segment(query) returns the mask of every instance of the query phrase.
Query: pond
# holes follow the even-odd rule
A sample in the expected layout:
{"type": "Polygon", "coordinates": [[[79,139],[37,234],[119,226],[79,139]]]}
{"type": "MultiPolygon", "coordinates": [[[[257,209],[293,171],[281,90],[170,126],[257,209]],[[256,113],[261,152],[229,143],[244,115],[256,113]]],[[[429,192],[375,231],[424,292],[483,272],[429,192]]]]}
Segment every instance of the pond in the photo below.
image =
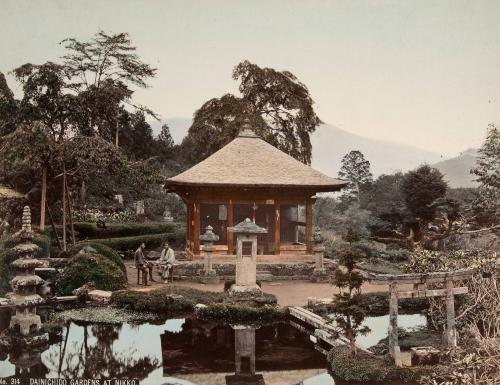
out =
{"type": "MultiPolygon", "coordinates": [[[[175,318],[156,323],[131,324],[125,323],[117,324],[69,322],[63,329],[62,339],[40,353],[33,352],[0,357],[0,377],[19,376],[29,373],[29,377],[56,378],[139,378],[141,385],[175,384],[184,385],[281,384],[334,385],[335,381],[327,372],[326,358],[318,351],[308,335],[301,332],[285,321],[259,326],[228,325],[192,318],[175,318]]],[[[385,317],[370,317],[365,321],[372,329],[371,338],[360,340],[362,346],[372,345],[387,334],[387,323],[385,317]]],[[[417,321],[410,318],[407,322],[414,326],[417,321]]]]}

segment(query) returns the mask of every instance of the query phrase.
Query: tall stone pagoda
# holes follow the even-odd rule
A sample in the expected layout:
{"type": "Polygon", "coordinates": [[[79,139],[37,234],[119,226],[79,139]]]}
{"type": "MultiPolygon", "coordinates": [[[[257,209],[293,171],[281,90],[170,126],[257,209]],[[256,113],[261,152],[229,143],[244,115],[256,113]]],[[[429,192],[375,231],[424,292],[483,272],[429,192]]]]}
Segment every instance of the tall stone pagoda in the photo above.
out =
{"type": "Polygon", "coordinates": [[[41,332],[41,319],[37,312],[37,306],[41,304],[45,301],[37,292],[38,288],[44,283],[44,280],[35,274],[35,268],[40,267],[42,262],[33,257],[40,248],[33,241],[33,232],[31,226],[31,215],[29,206],[25,206],[23,211],[22,222],[22,228],[16,235],[22,242],[11,249],[17,257],[10,265],[16,276],[10,281],[13,292],[6,295],[11,304],[15,306],[16,312],[12,317],[10,323],[10,329],[14,331],[16,335],[21,337],[21,341],[16,341],[16,345],[20,342],[29,345],[36,345],[41,343],[45,343],[48,339],[48,335],[41,332]]]}

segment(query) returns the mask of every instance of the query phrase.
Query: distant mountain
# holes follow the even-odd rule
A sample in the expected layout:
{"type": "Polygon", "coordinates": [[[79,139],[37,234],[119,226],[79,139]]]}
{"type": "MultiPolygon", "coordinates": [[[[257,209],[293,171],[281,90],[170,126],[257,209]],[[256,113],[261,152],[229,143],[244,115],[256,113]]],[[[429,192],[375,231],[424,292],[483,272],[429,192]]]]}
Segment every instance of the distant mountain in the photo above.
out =
{"type": "MultiPolygon", "coordinates": [[[[407,171],[424,163],[431,164],[439,164],[448,162],[446,161],[440,162],[443,158],[435,153],[414,147],[393,142],[367,138],[349,132],[329,124],[322,124],[312,136],[313,155],[312,166],[330,176],[337,176],[342,157],[350,151],[355,150],[361,151],[370,162],[372,170],[375,176],[382,174],[389,174],[399,171],[407,171]]],[[[169,118],[162,122],[150,122],[155,134],[159,133],[162,124],[168,124],[175,143],[180,143],[186,134],[193,119],[183,118],[169,118]]],[[[448,170],[450,182],[455,186],[455,175],[448,170]]]]}
{"type": "Polygon", "coordinates": [[[456,157],[433,164],[433,166],[441,171],[444,175],[450,186],[454,188],[461,187],[477,187],[477,182],[474,182],[474,176],[469,171],[474,167],[477,159],[477,150],[473,149],[468,149],[456,157]]]}
{"type": "Polygon", "coordinates": [[[368,138],[354,134],[329,124],[322,124],[312,136],[313,155],[312,166],[330,176],[336,176],[339,170],[342,157],[352,150],[358,150],[363,153],[366,159],[370,161],[372,171],[375,177],[382,174],[391,174],[397,171],[407,171],[416,167],[424,163],[431,164],[439,161],[443,158],[438,154],[411,146],[393,142],[368,138]]]}

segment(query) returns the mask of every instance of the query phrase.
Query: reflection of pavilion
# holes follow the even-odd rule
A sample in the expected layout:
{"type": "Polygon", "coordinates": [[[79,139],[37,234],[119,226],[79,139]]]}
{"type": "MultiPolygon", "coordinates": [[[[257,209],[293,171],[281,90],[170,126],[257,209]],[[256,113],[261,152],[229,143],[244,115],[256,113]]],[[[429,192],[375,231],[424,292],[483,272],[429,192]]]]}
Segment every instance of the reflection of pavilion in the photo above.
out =
{"type": "Polygon", "coordinates": [[[233,385],[240,384],[250,385],[257,384],[264,384],[264,379],[277,373],[286,372],[294,378],[300,379],[322,372],[326,366],[324,356],[314,349],[314,345],[307,335],[301,333],[286,323],[277,323],[254,328],[237,326],[233,328],[229,326],[196,319],[187,319],[180,333],[165,331],[161,336],[164,376],[172,376],[200,384],[212,383],[233,385]]]}

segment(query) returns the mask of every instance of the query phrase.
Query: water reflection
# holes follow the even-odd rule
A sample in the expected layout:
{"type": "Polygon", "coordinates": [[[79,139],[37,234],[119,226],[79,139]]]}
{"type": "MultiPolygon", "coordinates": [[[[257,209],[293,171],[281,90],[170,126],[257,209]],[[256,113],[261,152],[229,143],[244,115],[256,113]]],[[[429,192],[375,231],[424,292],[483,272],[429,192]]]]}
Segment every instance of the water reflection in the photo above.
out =
{"type": "MultiPolygon", "coordinates": [[[[167,320],[159,324],[136,324],[68,323],[64,328],[61,339],[44,351],[16,352],[0,355],[0,377],[83,378],[129,378],[139,379],[142,385],[172,384],[195,385],[257,385],[268,384],[341,385],[341,381],[334,381],[326,372],[327,363],[324,356],[316,350],[308,335],[299,331],[286,322],[258,326],[225,325],[193,318],[167,320]]],[[[369,340],[359,342],[363,345],[369,346],[386,336],[387,320],[383,316],[366,319],[373,331],[369,340]]],[[[417,326],[425,323],[425,318],[408,315],[407,326],[417,326]]],[[[7,324],[0,311],[0,322],[5,328],[7,324]]]]}

